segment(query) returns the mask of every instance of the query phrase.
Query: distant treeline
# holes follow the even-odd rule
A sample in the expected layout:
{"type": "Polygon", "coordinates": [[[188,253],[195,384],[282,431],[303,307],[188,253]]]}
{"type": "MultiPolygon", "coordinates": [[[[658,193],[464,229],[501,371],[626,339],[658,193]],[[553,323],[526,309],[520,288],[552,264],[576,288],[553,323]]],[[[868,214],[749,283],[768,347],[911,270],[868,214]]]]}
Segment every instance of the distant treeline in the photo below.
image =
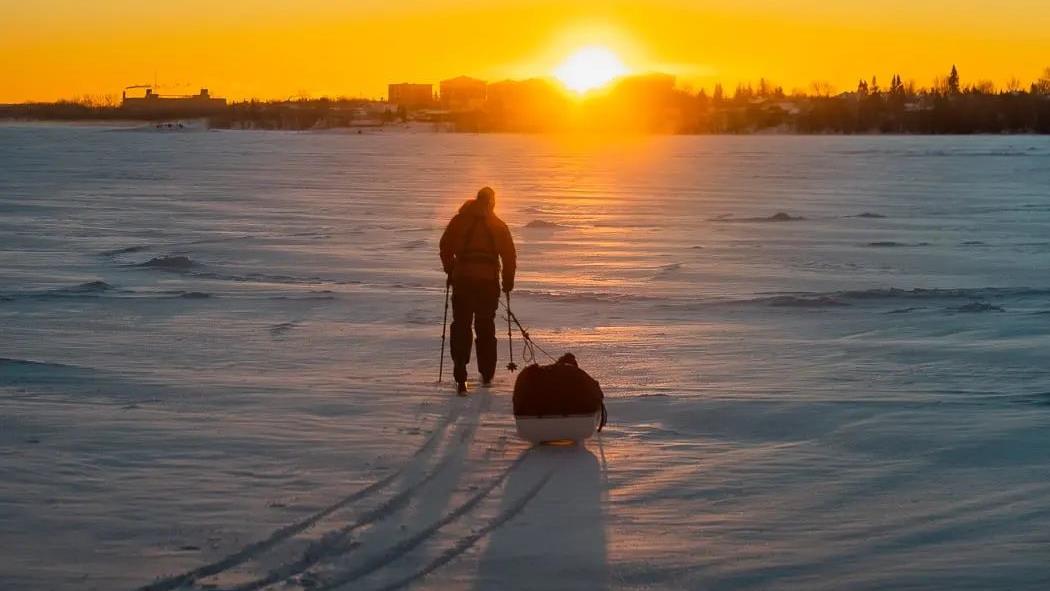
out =
{"type": "Polygon", "coordinates": [[[704,131],[743,133],[773,128],[782,128],[801,133],[904,133],[927,134],[1014,133],[1050,133],[1050,67],[1041,78],[1024,89],[1014,80],[1008,89],[998,90],[989,82],[980,82],[966,86],[962,84],[957,69],[953,66],[949,75],[928,88],[918,88],[912,83],[904,83],[899,75],[893,76],[888,86],[882,87],[876,78],[860,81],[856,90],[832,96],[820,93],[799,97],[786,97],[780,89],[759,85],[758,91],[748,87],[738,88],[731,99],[719,101],[718,91],[709,99],[702,93],[698,96],[699,126],[704,131]]]}
{"type": "Polygon", "coordinates": [[[302,99],[291,101],[249,101],[230,104],[223,112],[208,117],[210,127],[224,129],[306,130],[368,126],[378,126],[397,120],[397,113],[382,102],[362,99],[322,99],[302,99]]]}
{"type": "Polygon", "coordinates": [[[484,101],[467,110],[432,107],[416,109],[363,99],[313,99],[237,102],[207,113],[171,110],[146,113],[126,111],[112,101],[82,100],[0,106],[0,118],[44,120],[105,120],[132,119],[154,121],[206,118],[211,128],[297,130],[386,125],[404,121],[430,122],[438,129],[468,132],[539,132],[583,130],[694,134],[805,133],[865,134],[870,133],[944,134],[994,133],[1050,133],[1050,67],[1040,78],[1026,86],[1015,80],[998,90],[989,82],[964,83],[954,66],[949,74],[928,87],[919,87],[895,74],[885,87],[875,78],[862,80],[849,92],[835,93],[827,83],[814,83],[809,90],[786,93],[782,88],[765,80],[737,86],[731,94],[720,85],[695,92],[676,87],[674,77],[658,74],[623,78],[603,92],[577,100],[544,79],[490,83],[484,101]]]}
{"type": "Polygon", "coordinates": [[[964,85],[955,66],[946,77],[937,79],[932,87],[920,88],[895,74],[885,88],[874,78],[860,81],[855,90],[835,94],[827,83],[814,83],[809,91],[788,92],[764,79],[755,84],[741,84],[729,95],[722,86],[692,92],[675,87],[673,77],[658,75],[624,78],[604,94],[573,102],[542,81],[525,81],[501,90],[494,99],[490,85],[490,96],[483,109],[458,116],[457,127],[465,131],[538,131],[563,128],[616,129],[692,134],[807,133],[867,134],[874,133],[936,134],[1005,133],[1050,133],[1050,67],[1039,80],[1023,88],[1017,81],[1000,91],[987,81],[964,85]]]}
{"type": "Polygon", "coordinates": [[[57,101],[52,103],[28,103],[0,105],[0,119],[76,121],[126,119],[120,108],[110,104],[103,104],[85,96],[83,99],[57,101]]]}
{"type": "Polygon", "coordinates": [[[283,101],[248,101],[232,103],[221,108],[205,110],[179,107],[127,110],[109,100],[85,97],[81,99],[46,103],[32,103],[0,105],[0,119],[73,121],[112,120],[155,122],[167,122],[192,119],[207,119],[209,127],[231,129],[302,130],[316,128],[333,128],[357,125],[374,125],[397,120],[397,113],[382,102],[363,99],[302,99],[283,101]]]}

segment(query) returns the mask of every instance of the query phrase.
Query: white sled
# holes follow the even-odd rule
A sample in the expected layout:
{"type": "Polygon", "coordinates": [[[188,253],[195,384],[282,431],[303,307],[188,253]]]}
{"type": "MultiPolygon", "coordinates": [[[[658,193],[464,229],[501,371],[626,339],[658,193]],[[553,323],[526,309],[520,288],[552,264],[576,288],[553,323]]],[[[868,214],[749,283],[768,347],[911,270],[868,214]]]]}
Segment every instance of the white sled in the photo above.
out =
{"type": "Polygon", "coordinates": [[[565,441],[569,440],[579,442],[592,437],[601,422],[601,411],[590,414],[582,414],[558,416],[533,416],[515,415],[518,435],[523,439],[535,444],[556,441],[565,441]]]}

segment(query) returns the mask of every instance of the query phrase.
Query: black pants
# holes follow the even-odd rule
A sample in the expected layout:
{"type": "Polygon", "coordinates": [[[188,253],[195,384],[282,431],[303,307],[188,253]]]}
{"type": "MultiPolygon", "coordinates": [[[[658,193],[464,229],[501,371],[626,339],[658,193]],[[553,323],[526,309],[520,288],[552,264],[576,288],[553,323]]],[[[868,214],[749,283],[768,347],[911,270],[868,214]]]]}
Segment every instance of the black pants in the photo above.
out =
{"type": "Polygon", "coordinates": [[[472,323],[476,336],[478,370],[483,379],[491,379],[495,372],[497,359],[497,343],[495,335],[495,313],[498,306],[500,293],[498,280],[481,281],[466,279],[459,279],[454,282],[452,299],[453,317],[451,328],[451,354],[454,365],[454,377],[457,382],[464,382],[467,377],[467,366],[471,357],[472,323]]]}

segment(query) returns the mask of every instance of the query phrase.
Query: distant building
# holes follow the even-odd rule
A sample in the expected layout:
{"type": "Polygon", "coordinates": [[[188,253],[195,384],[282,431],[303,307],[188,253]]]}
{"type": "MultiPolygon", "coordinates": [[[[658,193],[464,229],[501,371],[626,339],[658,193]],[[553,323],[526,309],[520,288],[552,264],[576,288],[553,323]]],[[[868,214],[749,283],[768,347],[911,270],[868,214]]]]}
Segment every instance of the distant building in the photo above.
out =
{"type": "Polygon", "coordinates": [[[432,84],[400,83],[388,85],[388,102],[399,107],[404,107],[407,109],[415,109],[432,107],[434,102],[432,84]]]}
{"type": "Polygon", "coordinates": [[[524,81],[509,80],[488,84],[486,91],[486,101],[489,106],[497,108],[508,108],[515,107],[531,99],[530,95],[534,93],[537,85],[544,84],[540,81],[528,80],[524,81]]]}
{"type": "Polygon", "coordinates": [[[440,102],[444,108],[457,111],[476,110],[483,107],[487,96],[487,82],[465,76],[458,77],[440,82],[440,102]]]}
{"type": "Polygon", "coordinates": [[[128,97],[125,89],[122,98],[122,109],[140,114],[191,113],[208,113],[223,109],[226,105],[226,98],[212,97],[207,89],[202,89],[198,95],[178,96],[165,96],[155,93],[152,88],[147,87],[143,97],[128,97]]]}
{"type": "Polygon", "coordinates": [[[519,131],[535,131],[558,128],[564,123],[565,114],[570,108],[565,92],[541,78],[520,81],[510,80],[488,84],[485,109],[490,118],[490,123],[494,128],[519,131]]]}
{"type": "Polygon", "coordinates": [[[656,73],[623,77],[614,85],[613,92],[648,98],[663,97],[673,94],[676,78],[672,75],[656,73]]]}

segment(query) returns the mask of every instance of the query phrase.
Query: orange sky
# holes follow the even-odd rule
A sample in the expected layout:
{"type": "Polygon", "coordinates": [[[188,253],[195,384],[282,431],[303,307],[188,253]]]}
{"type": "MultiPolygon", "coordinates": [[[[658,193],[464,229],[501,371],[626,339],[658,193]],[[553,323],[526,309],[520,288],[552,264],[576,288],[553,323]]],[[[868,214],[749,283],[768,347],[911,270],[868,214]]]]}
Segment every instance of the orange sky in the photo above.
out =
{"type": "Polygon", "coordinates": [[[648,2],[515,0],[502,2],[473,0],[0,0],[0,103],[120,93],[123,86],[159,80],[162,93],[191,92],[204,85],[229,98],[282,98],[299,95],[384,97],[387,81],[433,82],[463,73],[492,80],[547,75],[577,46],[608,45],[633,71],[669,71],[694,88],[767,76],[790,90],[820,79],[846,90],[874,73],[887,82],[894,72],[925,85],[957,63],[965,83],[982,77],[1003,85],[1012,75],[1030,83],[1050,61],[1050,3],[1045,0],[793,0],[710,1],[706,0],[652,0],[648,2]]]}

